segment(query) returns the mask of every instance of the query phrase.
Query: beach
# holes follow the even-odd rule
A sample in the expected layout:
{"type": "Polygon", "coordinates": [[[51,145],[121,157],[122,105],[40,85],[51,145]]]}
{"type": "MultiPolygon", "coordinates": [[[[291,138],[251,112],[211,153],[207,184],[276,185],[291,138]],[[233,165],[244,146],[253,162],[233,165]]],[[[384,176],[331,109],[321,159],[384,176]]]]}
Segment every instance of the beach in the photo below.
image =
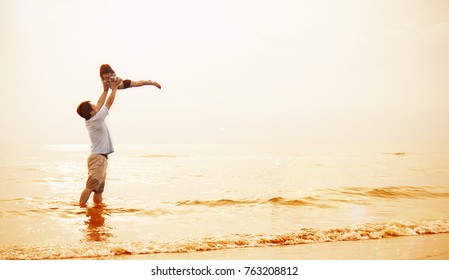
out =
{"type": "Polygon", "coordinates": [[[449,260],[449,234],[437,234],[435,235],[412,236],[375,240],[355,241],[335,242],[289,246],[283,246],[256,248],[233,249],[201,252],[174,254],[159,254],[119,256],[112,259],[129,260],[449,260]]]}
{"type": "Polygon", "coordinates": [[[79,194],[84,187],[87,173],[86,160],[89,149],[86,145],[51,145],[2,149],[0,160],[0,259],[11,260],[132,259],[295,259],[299,260],[404,259],[447,259],[449,224],[449,152],[446,144],[353,144],[325,145],[319,144],[288,146],[183,145],[116,145],[116,152],[110,156],[103,204],[95,205],[90,201],[86,207],[78,207],[79,194]]]}

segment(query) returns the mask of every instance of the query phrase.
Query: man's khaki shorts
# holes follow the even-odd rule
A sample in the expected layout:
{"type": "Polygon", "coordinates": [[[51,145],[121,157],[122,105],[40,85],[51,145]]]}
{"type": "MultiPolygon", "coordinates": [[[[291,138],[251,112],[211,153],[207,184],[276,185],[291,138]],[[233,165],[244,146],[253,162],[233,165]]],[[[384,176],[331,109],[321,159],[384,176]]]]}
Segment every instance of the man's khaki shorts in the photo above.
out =
{"type": "Polygon", "coordinates": [[[86,183],[86,187],[92,190],[97,193],[102,193],[104,189],[106,177],[106,173],[108,162],[107,158],[105,156],[97,154],[90,154],[88,158],[88,178],[86,183]]]}

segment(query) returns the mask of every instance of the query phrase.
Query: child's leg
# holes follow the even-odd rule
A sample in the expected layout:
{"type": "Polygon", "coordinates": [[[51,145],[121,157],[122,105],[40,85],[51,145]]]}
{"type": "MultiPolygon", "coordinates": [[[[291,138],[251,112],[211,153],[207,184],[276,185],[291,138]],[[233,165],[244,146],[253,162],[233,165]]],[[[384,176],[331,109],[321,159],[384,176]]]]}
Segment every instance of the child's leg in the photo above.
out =
{"type": "Polygon", "coordinates": [[[138,87],[146,85],[152,85],[158,87],[160,90],[161,88],[161,86],[157,82],[149,80],[141,80],[139,81],[131,81],[130,83],[130,87],[138,87]]]}

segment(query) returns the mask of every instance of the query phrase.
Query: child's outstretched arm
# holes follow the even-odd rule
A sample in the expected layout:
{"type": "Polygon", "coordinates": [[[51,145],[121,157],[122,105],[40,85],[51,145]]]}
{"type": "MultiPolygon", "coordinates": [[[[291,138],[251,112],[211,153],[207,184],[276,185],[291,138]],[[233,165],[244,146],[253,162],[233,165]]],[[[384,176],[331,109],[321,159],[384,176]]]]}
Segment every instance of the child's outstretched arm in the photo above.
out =
{"type": "Polygon", "coordinates": [[[103,106],[106,100],[107,95],[109,88],[109,87],[105,81],[102,81],[104,90],[103,91],[103,92],[99,98],[97,102],[96,107],[99,109],[103,106]]]}

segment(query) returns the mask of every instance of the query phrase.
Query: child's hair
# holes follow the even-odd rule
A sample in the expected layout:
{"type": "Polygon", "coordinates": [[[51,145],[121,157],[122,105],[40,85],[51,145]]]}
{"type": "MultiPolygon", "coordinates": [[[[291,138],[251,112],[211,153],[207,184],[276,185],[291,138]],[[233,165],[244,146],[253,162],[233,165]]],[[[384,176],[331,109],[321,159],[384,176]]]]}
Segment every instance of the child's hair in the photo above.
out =
{"type": "Polygon", "coordinates": [[[109,64],[103,64],[102,66],[101,64],[100,71],[100,78],[101,76],[101,79],[103,74],[107,74],[110,73],[115,74],[114,70],[113,70],[109,64]]]}

